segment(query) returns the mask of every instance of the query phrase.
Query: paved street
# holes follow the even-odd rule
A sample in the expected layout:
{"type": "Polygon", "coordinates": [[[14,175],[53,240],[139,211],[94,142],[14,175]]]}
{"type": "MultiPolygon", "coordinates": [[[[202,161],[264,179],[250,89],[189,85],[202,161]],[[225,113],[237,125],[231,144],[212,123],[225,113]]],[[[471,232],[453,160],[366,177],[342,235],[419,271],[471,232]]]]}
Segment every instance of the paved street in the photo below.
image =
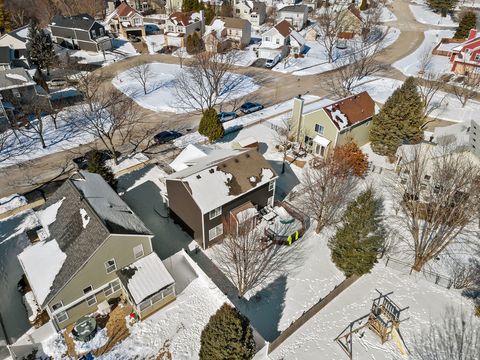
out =
{"type": "MultiPolygon", "coordinates": [[[[253,77],[260,86],[259,90],[249,95],[245,100],[250,99],[263,103],[266,107],[289,99],[300,94],[308,93],[313,95],[324,96],[328,95],[329,89],[328,79],[332,76],[332,72],[306,76],[295,76],[255,67],[238,67],[234,71],[253,77]]],[[[23,192],[35,188],[30,182],[40,183],[55,176],[61,172],[61,168],[71,159],[100,144],[86,144],[82,147],[73,150],[56,153],[22,164],[0,169],[0,197],[19,191],[23,192]]],[[[397,17],[397,21],[388,23],[389,26],[396,27],[402,31],[398,40],[379,54],[378,59],[388,65],[406,56],[412,52],[420,45],[424,38],[423,33],[429,27],[416,22],[408,7],[409,0],[398,0],[393,3],[393,11],[397,17]]],[[[171,128],[175,129],[196,128],[200,118],[199,114],[186,114],[178,115],[170,113],[152,111],[141,107],[134,105],[144,122],[143,127],[137,130],[141,132],[147,129],[155,129],[159,131],[171,128]]],[[[112,86],[111,79],[120,73],[142,62],[153,62],[178,63],[178,58],[162,54],[150,55],[143,54],[114,63],[100,70],[108,77],[105,86],[112,86]]],[[[385,70],[384,75],[401,80],[406,77],[400,72],[390,66],[385,70]]],[[[119,96],[123,96],[119,91],[119,96]]]]}

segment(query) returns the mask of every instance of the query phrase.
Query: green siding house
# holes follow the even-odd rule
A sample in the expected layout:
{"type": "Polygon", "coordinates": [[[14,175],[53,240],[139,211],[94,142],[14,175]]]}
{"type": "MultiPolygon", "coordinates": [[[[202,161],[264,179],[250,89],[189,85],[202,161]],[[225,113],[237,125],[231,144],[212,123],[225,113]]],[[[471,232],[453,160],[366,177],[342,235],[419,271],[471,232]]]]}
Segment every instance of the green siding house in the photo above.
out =
{"type": "Polygon", "coordinates": [[[46,311],[57,329],[62,329],[84,316],[109,307],[108,300],[121,297],[131,305],[141,320],[175,299],[175,287],[174,280],[158,256],[153,252],[151,240],[152,236],[151,232],[101,176],[84,171],[80,171],[65,182],[47,202],[43,208],[36,213],[42,228],[39,232],[40,241],[26,248],[18,257],[38,307],[42,311],[46,311]]]}
{"type": "Polygon", "coordinates": [[[292,129],[292,137],[309,152],[316,156],[325,157],[329,154],[332,149],[351,140],[361,146],[368,142],[371,120],[376,110],[376,106],[374,102],[367,92],[364,92],[333,102],[323,99],[307,104],[304,103],[304,99],[300,97],[295,98],[292,113],[291,125],[292,129]]]}

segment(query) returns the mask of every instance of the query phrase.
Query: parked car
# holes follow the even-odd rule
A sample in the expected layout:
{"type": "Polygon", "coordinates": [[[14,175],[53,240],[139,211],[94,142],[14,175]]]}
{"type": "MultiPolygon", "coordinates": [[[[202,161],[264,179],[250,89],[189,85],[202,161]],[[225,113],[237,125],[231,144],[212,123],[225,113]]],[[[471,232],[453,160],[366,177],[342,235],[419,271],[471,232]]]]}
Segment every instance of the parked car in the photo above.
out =
{"type": "Polygon", "coordinates": [[[46,82],[49,88],[58,88],[67,86],[68,84],[67,80],[60,78],[54,78],[46,82]]]}
{"type": "Polygon", "coordinates": [[[154,136],[154,141],[158,144],[163,144],[174,140],[182,136],[182,134],[176,131],[162,131],[154,136]]]}
{"type": "Polygon", "coordinates": [[[254,102],[246,102],[240,107],[240,111],[245,114],[247,114],[255,112],[260,110],[264,108],[260,103],[254,102]]]}
{"type": "Polygon", "coordinates": [[[281,59],[281,57],[279,54],[272,59],[267,59],[265,63],[265,67],[269,68],[273,68],[274,66],[278,64],[278,63],[281,59]]]}
{"type": "Polygon", "coordinates": [[[217,116],[220,122],[223,123],[234,119],[238,117],[237,113],[235,112],[219,112],[217,116]]]}

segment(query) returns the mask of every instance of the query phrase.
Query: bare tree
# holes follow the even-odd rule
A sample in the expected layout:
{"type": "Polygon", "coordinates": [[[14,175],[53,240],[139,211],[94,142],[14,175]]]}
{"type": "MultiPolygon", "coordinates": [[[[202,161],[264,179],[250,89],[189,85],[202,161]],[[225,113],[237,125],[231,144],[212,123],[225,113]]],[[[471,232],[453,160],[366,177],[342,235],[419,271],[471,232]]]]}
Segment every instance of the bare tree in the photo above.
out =
{"type": "Polygon", "coordinates": [[[394,196],[402,215],[398,217],[402,228],[407,230],[408,234],[404,239],[407,246],[407,251],[413,252],[413,270],[420,271],[427,262],[437,257],[451,244],[466,241],[473,221],[478,217],[480,206],[480,168],[462,153],[453,152],[446,147],[437,146],[433,149],[416,144],[401,152],[399,165],[397,169],[401,175],[401,181],[396,181],[391,192],[394,196]]]}
{"type": "Polygon", "coordinates": [[[28,125],[19,129],[19,132],[23,134],[24,136],[33,140],[41,144],[42,148],[46,148],[47,146],[45,139],[45,129],[48,121],[51,120],[45,113],[49,113],[51,110],[51,106],[47,99],[41,96],[35,96],[28,101],[20,105],[23,111],[34,117],[28,123],[28,125]]]}
{"type": "Polygon", "coordinates": [[[416,79],[418,90],[424,105],[424,119],[427,119],[432,113],[432,112],[441,107],[446,97],[446,93],[444,96],[440,97],[438,93],[441,89],[443,84],[441,80],[442,75],[433,69],[432,68],[432,55],[431,50],[426,50],[420,59],[419,75],[416,79]]]}
{"type": "Polygon", "coordinates": [[[236,220],[225,219],[224,224],[224,232],[226,235],[222,242],[214,247],[214,256],[217,260],[218,266],[224,273],[234,284],[238,290],[238,297],[242,297],[247,292],[262,284],[272,278],[276,275],[285,272],[289,264],[292,260],[293,254],[286,254],[286,248],[275,244],[269,244],[263,240],[264,236],[257,224],[254,217],[250,217],[246,214],[239,213],[236,220]]]}
{"type": "Polygon", "coordinates": [[[88,72],[84,71],[79,73],[75,76],[77,90],[81,93],[84,100],[86,104],[88,104],[90,111],[94,111],[94,105],[96,101],[97,97],[101,96],[104,90],[104,86],[106,78],[102,72],[88,72]]]}
{"type": "Polygon", "coordinates": [[[459,258],[454,258],[450,259],[449,266],[449,274],[453,280],[453,284],[454,288],[458,289],[471,288],[476,287],[480,288],[480,259],[475,257],[470,257],[467,262],[459,258]]]}
{"type": "Polygon", "coordinates": [[[148,85],[150,83],[152,74],[151,68],[149,63],[145,63],[138,65],[128,70],[128,76],[132,79],[136,81],[141,85],[145,95],[149,92],[148,85]]]}
{"type": "Polygon", "coordinates": [[[316,232],[319,233],[324,227],[337,224],[346,205],[352,197],[357,183],[357,180],[353,174],[353,169],[346,170],[344,166],[338,166],[331,158],[318,160],[318,164],[306,170],[301,181],[301,190],[303,193],[305,211],[313,218],[317,221],[316,232]]]}
{"type": "Polygon", "coordinates": [[[206,110],[226,102],[243,90],[245,77],[231,72],[238,56],[237,51],[230,51],[226,53],[210,53],[204,52],[196,54],[191,63],[180,72],[179,72],[175,82],[175,92],[178,106],[188,111],[198,111],[204,113],[206,110]]]}
{"type": "Polygon", "coordinates": [[[452,86],[452,92],[461,103],[463,108],[469,100],[476,96],[477,93],[480,89],[480,74],[476,67],[474,69],[467,71],[464,76],[459,78],[460,81],[456,84],[452,86]]]}
{"type": "Polygon", "coordinates": [[[316,19],[319,32],[317,40],[325,49],[329,62],[334,62],[336,58],[334,53],[338,38],[338,34],[349,27],[349,22],[347,14],[347,6],[343,4],[328,5],[328,4],[324,7],[320,8],[316,19]]]}
{"type": "Polygon", "coordinates": [[[274,138],[275,144],[278,150],[282,152],[282,167],[281,174],[285,173],[286,160],[288,152],[292,145],[292,133],[293,127],[291,122],[288,116],[282,120],[282,124],[276,128],[276,132],[274,138]]]}
{"type": "Polygon", "coordinates": [[[464,311],[451,308],[447,308],[445,314],[438,320],[431,319],[430,324],[428,328],[424,328],[421,333],[413,336],[413,345],[411,349],[411,357],[415,360],[470,360],[480,358],[480,340],[479,321],[471,315],[467,315],[464,311]]]}
{"type": "Polygon", "coordinates": [[[92,135],[96,138],[100,140],[112,157],[116,165],[118,162],[118,147],[125,144],[132,138],[135,128],[141,125],[140,116],[131,99],[120,95],[115,89],[110,89],[98,94],[92,103],[87,103],[78,107],[77,111],[69,121],[72,121],[80,130],[92,135]]]}

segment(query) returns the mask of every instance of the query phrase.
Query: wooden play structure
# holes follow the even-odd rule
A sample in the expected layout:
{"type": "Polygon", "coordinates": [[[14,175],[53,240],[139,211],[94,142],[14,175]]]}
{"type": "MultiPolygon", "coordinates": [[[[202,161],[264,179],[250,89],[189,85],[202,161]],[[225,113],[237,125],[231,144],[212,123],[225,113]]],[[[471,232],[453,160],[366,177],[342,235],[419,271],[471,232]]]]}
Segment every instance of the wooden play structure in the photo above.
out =
{"type": "Polygon", "coordinates": [[[379,296],[373,300],[372,306],[369,314],[365,315],[349,324],[335,340],[351,360],[353,359],[353,335],[357,333],[361,330],[366,327],[376,334],[380,339],[382,344],[393,339],[403,356],[408,352],[399,331],[399,327],[400,323],[408,319],[400,319],[402,311],[407,310],[408,307],[402,309],[389,297],[393,292],[387,294],[383,294],[377,290],[379,296]]]}

